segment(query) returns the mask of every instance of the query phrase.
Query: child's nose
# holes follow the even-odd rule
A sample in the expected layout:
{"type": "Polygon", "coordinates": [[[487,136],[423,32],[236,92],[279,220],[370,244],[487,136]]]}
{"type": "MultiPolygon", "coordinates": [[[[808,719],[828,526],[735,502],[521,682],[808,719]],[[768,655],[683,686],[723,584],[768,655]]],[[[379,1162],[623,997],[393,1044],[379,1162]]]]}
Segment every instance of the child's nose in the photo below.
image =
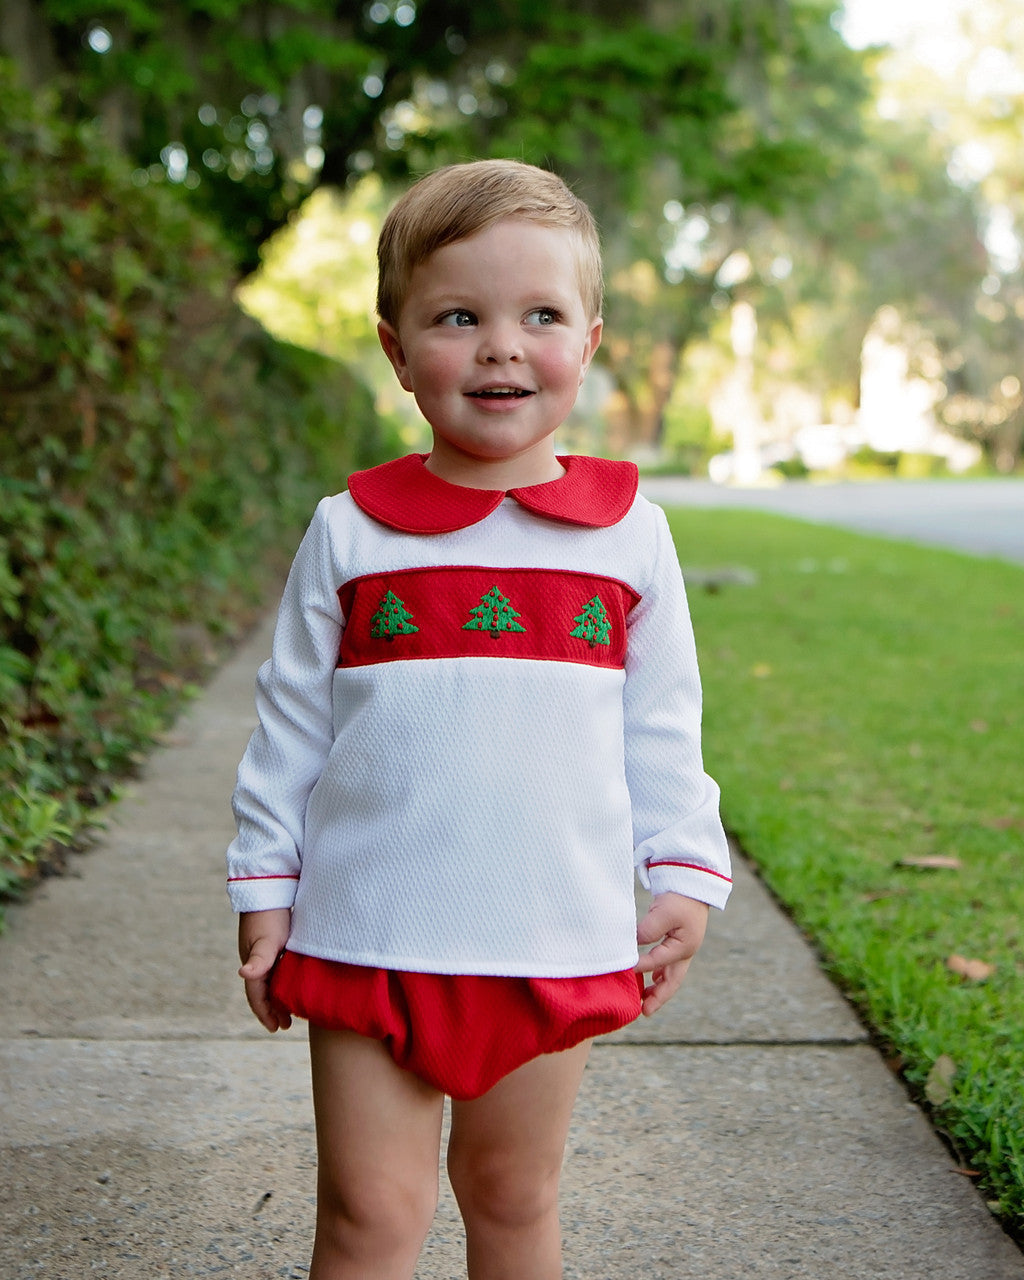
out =
{"type": "Polygon", "coordinates": [[[489,364],[501,364],[522,359],[522,341],[518,325],[491,325],[482,333],[478,355],[481,362],[489,364]]]}

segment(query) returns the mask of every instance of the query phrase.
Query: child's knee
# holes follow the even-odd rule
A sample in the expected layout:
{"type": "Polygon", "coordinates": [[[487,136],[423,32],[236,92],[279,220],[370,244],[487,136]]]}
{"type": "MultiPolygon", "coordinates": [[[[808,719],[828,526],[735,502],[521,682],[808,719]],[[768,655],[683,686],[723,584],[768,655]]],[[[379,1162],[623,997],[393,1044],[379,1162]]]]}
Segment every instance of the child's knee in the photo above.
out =
{"type": "Polygon", "coordinates": [[[557,1211],[560,1170],[560,1161],[508,1159],[503,1152],[473,1152],[454,1148],[448,1154],[449,1179],[464,1218],[489,1221],[493,1225],[514,1229],[528,1226],[557,1211]]]}
{"type": "Polygon", "coordinates": [[[354,1183],[339,1185],[324,1176],[318,1182],[318,1218],[321,1228],[331,1233],[364,1240],[369,1250],[419,1246],[429,1230],[437,1209],[438,1193],[436,1181],[405,1178],[398,1171],[388,1178],[363,1177],[354,1183]]]}

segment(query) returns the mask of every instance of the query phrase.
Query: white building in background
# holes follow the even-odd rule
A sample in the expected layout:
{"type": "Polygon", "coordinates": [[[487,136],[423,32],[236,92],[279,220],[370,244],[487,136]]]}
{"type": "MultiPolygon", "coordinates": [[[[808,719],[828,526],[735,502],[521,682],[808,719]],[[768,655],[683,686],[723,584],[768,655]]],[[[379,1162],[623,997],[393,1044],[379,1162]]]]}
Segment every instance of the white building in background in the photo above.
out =
{"type": "Polygon", "coordinates": [[[945,393],[942,364],[936,354],[931,369],[926,356],[922,371],[912,373],[910,351],[902,337],[900,316],[894,308],[882,307],[862,343],[859,408],[847,422],[822,422],[814,416],[815,397],[798,397],[780,414],[778,404],[770,422],[762,421],[754,394],[750,333],[756,333],[756,320],[739,308],[734,308],[732,334],[734,366],[711,399],[710,408],[717,429],[733,436],[734,448],[709,459],[709,477],[717,483],[747,485],[780,481],[773,465],[797,459],[812,472],[839,472],[846,459],[864,447],[885,454],[931,455],[942,459],[952,473],[966,471],[981,458],[979,445],[953,436],[940,427],[934,410],[945,393]]]}
{"type": "Polygon", "coordinates": [[[877,322],[863,339],[861,361],[859,425],[864,444],[880,452],[931,452],[930,446],[937,432],[934,409],[942,394],[942,386],[921,376],[910,376],[909,353],[903,345],[887,336],[884,327],[877,322]]]}
{"type": "Polygon", "coordinates": [[[857,417],[858,432],[864,444],[877,452],[928,454],[942,457],[952,471],[964,471],[979,460],[981,451],[977,444],[952,436],[939,426],[934,409],[945,393],[941,366],[936,356],[934,372],[925,367],[922,373],[911,375],[909,350],[900,339],[900,317],[893,307],[882,307],[864,339],[861,358],[860,407],[857,417]]]}

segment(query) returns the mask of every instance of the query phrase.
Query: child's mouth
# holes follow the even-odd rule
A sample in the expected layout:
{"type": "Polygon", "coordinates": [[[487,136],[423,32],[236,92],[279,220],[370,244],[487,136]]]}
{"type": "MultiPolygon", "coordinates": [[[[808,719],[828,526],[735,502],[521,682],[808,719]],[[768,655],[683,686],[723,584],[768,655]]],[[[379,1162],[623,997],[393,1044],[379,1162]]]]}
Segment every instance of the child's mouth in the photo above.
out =
{"type": "Polygon", "coordinates": [[[534,393],[525,389],[510,387],[497,387],[495,388],[487,388],[467,393],[471,398],[495,400],[501,400],[522,399],[530,396],[534,393]]]}

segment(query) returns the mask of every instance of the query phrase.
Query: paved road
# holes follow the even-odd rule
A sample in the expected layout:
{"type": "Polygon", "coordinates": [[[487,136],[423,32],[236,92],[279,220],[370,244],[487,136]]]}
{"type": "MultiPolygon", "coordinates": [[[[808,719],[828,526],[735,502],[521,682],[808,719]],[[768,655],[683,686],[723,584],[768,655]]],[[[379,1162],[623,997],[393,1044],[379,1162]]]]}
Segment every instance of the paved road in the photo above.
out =
{"type": "Polygon", "coordinates": [[[793,481],[773,488],[737,488],[718,486],[704,480],[652,478],[642,481],[643,493],[663,505],[710,507],[748,507],[887,536],[943,546],[982,556],[993,556],[1024,563],[1024,480],[1004,479],[969,481],[954,480],[820,484],[793,481]]]}

